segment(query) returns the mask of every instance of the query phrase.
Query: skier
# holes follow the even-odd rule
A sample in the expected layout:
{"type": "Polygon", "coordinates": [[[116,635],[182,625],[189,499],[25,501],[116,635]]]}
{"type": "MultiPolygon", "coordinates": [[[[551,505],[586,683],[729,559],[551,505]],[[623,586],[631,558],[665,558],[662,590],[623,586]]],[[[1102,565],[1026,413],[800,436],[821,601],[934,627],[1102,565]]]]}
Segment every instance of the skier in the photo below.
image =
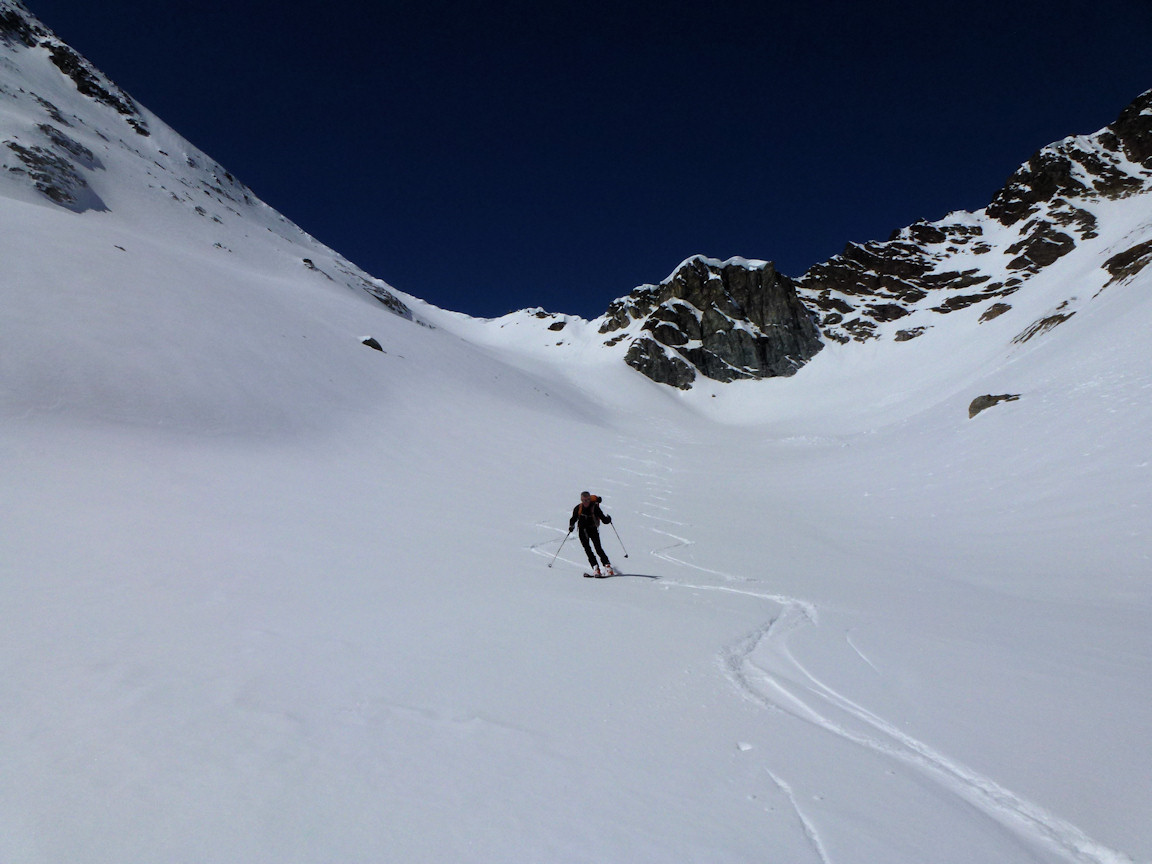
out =
{"type": "Polygon", "coordinates": [[[573,509],[569,525],[569,534],[578,523],[579,525],[579,537],[590,563],[593,576],[598,577],[615,575],[613,568],[601,544],[598,531],[599,523],[611,524],[611,517],[603,512],[600,507],[601,498],[585,491],[580,494],[580,503],[573,509]],[[604,567],[603,573],[597,562],[592,550],[593,544],[604,567]]]}

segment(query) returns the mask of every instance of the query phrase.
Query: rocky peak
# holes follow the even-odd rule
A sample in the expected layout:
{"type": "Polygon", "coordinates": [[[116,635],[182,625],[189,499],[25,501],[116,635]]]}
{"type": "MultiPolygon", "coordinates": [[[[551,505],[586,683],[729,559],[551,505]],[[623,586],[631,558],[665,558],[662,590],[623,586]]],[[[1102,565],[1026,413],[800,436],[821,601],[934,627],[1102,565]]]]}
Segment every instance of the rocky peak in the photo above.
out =
{"type": "MultiPolygon", "coordinates": [[[[848,245],[843,253],[813,267],[797,280],[798,297],[818,311],[824,337],[840,342],[863,341],[879,336],[883,325],[925,310],[943,315],[973,306],[1011,308],[997,301],[1019,290],[1028,280],[1098,234],[1095,203],[1152,191],[1152,91],[1147,91],[1122,112],[1116,122],[1090,136],[1073,136],[1041,149],[1014,173],[985,209],[976,213],[957,212],[936,223],[920,222],[894,233],[888,241],[848,245]]],[[[933,325],[922,313],[913,325],[894,332],[897,341],[916,338],[933,325]]]]}
{"type": "Polygon", "coordinates": [[[1117,120],[1101,133],[1101,139],[1112,149],[1119,149],[1126,155],[1130,162],[1142,165],[1145,168],[1152,169],[1152,88],[1142,94],[1121,112],[1117,120]]]}
{"type": "Polygon", "coordinates": [[[1039,212],[1045,204],[1057,205],[1082,198],[1117,198],[1139,191],[1145,187],[1152,170],[1152,90],[1144,93],[1123,110],[1115,122],[1091,136],[1073,136],[1042,148],[1012,175],[987,208],[987,214],[1006,226],[1010,226],[1039,212]]]}
{"type": "Polygon", "coordinates": [[[610,305],[599,332],[605,334],[622,331],[610,344],[632,335],[633,339],[624,361],[654,380],[687,390],[699,374],[718,381],[791,375],[823,347],[812,315],[797,298],[793,281],[775,271],[773,264],[735,259],[723,262],[698,256],[686,260],[662,284],[642,286],[610,305]]]}

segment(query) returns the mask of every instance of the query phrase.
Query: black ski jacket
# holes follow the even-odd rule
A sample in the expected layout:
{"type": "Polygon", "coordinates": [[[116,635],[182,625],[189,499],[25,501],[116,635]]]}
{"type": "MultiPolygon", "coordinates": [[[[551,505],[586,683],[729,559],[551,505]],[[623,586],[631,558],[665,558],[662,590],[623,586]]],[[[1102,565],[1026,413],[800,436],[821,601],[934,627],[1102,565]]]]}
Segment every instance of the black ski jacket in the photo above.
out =
{"type": "Polygon", "coordinates": [[[574,508],[569,522],[569,533],[579,523],[582,530],[596,532],[600,522],[611,524],[611,517],[601,511],[599,497],[593,496],[590,504],[586,506],[581,503],[574,508]]]}

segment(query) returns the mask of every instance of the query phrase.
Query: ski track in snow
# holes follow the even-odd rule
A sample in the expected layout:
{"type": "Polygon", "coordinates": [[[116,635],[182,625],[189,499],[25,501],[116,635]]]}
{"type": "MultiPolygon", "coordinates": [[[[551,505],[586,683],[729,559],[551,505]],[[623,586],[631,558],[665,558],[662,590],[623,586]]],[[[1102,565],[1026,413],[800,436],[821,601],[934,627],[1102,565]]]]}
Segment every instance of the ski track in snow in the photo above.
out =
{"type": "MultiPolygon", "coordinates": [[[[544,521],[535,523],[535,527],[558,532],[561,536],[527,546],[530,552],[548,559],[550,569],[557,561],[583,568],[586,564],[560,555],[566,545],[566,540],[572,540],[564,529],[553,526],[544,521]],[[554,551],[543,547],[552,546],[554,543],[556,547],[554,551]]],[[[579,542],[575,540],[575,547],[577,551],[581,549],[579,542]]]]}
{"type": "MultiPolygon", "coordinates": [[[[972,805],[1012,833],[1051,849],[1070,861],[1088,864],[1132,864],[1131,858],[1088,837],[1081,829],[911,736],[819,680],[788,650],[787,637],[799,629],[819,626],[817,606],[799,598],[725,585],[698,584],[661,578],[661,585],[697,591],[715,591],[744,595],[780,606],[779,614],[722,651],[719,660],[724,673],[741,697],[765,710],[781,712],[854,744],[912,767],[944,789],[972,805]]],[[[617,457],[638,467],[620,469],[645,484],[645,499],[670,500],[674,492],[668,480],[674,448],[663,444],[659,458],[648,458],[660,445],[649,444],[645,457],[617,457]]],[[[670,553],[691,548],[696,541],[650,524],[648,530],[675,542],[648,550],[652,556],[673,565],[733,582],[754,583],[758,580],[706,568],[670,553]]],[[[823,864],[832,864],[816,825],[801,811],[791,785],[768,769],[772,781],[791,802],[807,841],[823,864]]],[[[852,641],[850,631],[845,638],[850,648],[878,675],[881,671],[852,641]]],[[[639,511],[640,518],[685,528],[692,526],[639,511]]]]}
{"type": "MultiPolygon", "coordinates": [[[[906,733],[819,680],[792,654],[787,645],[787,636],[800,629],[820,625],[816,605],[795,597],[727,585],[706,584],[663,578],[659,582],[667,588],[731,593],[778,605],[780,613],[719,653],[722,672],[742,698],[763,709],[783,713],[851,743],[909,766],[1012,832],[1057,852],[1069,861],[1090,864],[1132,864],[1131,858],[1088,837],[1083,831],[906,733]]],[[[734,582],[753,584],[759,580],[701,566],[673,552],[691,549],[696,541],[653,524],[690,528],[687,524],[639,510],[635,514],[648,522],[645,529],[673,542],[647,550],[654,557],[676,567],[734,582]]],[[[658,458],[616,457],[637,467],[619,467],[643,486],[643,507],[671,512],[671,507],[651,503],[671,500],[674,492],[669,481],[674,447],[665,447],[658,458]]],[[[801,811],[791,785],[769,769],[771,779],[792,804],[807,841],[822,864],[832,864],[816,825],[801,811]]],[[[584,562],[557,556],[567,532],[542,520],[535,526],[562,535],[527,547],[535,554],[581,568],[584,562]]],[[[882,672],[854,643],[849,632],[845,638],[850,648],[878,675],[882,672]]],[[[626,482],[612,484],[627,488],[626,482]]]]}
{"type": "Polygon", "coordinates": [[[851,632],[848,632],[845,637],[847,643],[860,658],[871,668],[878,673],[880,673],[880,669],[868,658],[852,640],[851,632]]]}
{"type": "Polygon", "coordinates": [[[770,769],[767,773],[774,783],[786,797],[790,803],[800,822],[805,836],[817,855],[822,864],[831,864],[831,860],[827,853],[815,827],[800,808],[796,797],[791,786],[775,774],[770,769]]]}
{"type": "Polygon", "coordinates": [[[786,648],[785,637],[797,628],[817,623],[802,601],[790,600],[779,617],[730,648],[724,655],[724,664],[730,679],[746,698],[771,710],[779,710],[825,730],[845,740],[915,767],[952,793],[965,799],[1001,824],[1032,837],[1073,861],[1100,864],[1131,864],[1130,858],[1091,839],[1075,826],[1045,811],[1041,806],[1021,798],[997,783],[912,737],[820,681],[786,648]],[[863,725],[865,732],[855,730],[828,717],[830,707],[863,725]],[[774,668],[769,669],[752,658],[766,654],[774,668]],[[790,681],[788,672],[799,673],[800,681],[790,681]],[[812,696],[823,702],[821,708],[813,707],[812,696]]]}

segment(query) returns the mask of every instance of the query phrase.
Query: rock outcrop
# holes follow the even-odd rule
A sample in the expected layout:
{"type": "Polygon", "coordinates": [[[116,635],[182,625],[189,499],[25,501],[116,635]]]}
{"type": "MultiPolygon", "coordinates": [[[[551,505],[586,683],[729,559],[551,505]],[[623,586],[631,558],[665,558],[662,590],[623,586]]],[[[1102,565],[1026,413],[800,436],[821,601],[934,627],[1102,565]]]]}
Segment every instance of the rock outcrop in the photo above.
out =
{"type": "Polygon", "coordinates": [[[658,285],[642,286],[610,306],[600,330],[602,334],[637,332],[624,359],[628,364],[658,382],[685,389],[693,384],[698,373],[718,382],[792,375],[823,347],[812,313],[797,299],[794,283],[768,263],[735,259],[725,262],[696,256],[684,262],[668,279],[658,285]]]}
{"type": "Polygon", "coordinates": [[[976,398],[970,403],[968,413],[969,419],[973,419],[980,413],[1003,402],[1016,401],[1020,398],[1020,394],[1002,394],[998,395],[986,394],[976,398]]]}

